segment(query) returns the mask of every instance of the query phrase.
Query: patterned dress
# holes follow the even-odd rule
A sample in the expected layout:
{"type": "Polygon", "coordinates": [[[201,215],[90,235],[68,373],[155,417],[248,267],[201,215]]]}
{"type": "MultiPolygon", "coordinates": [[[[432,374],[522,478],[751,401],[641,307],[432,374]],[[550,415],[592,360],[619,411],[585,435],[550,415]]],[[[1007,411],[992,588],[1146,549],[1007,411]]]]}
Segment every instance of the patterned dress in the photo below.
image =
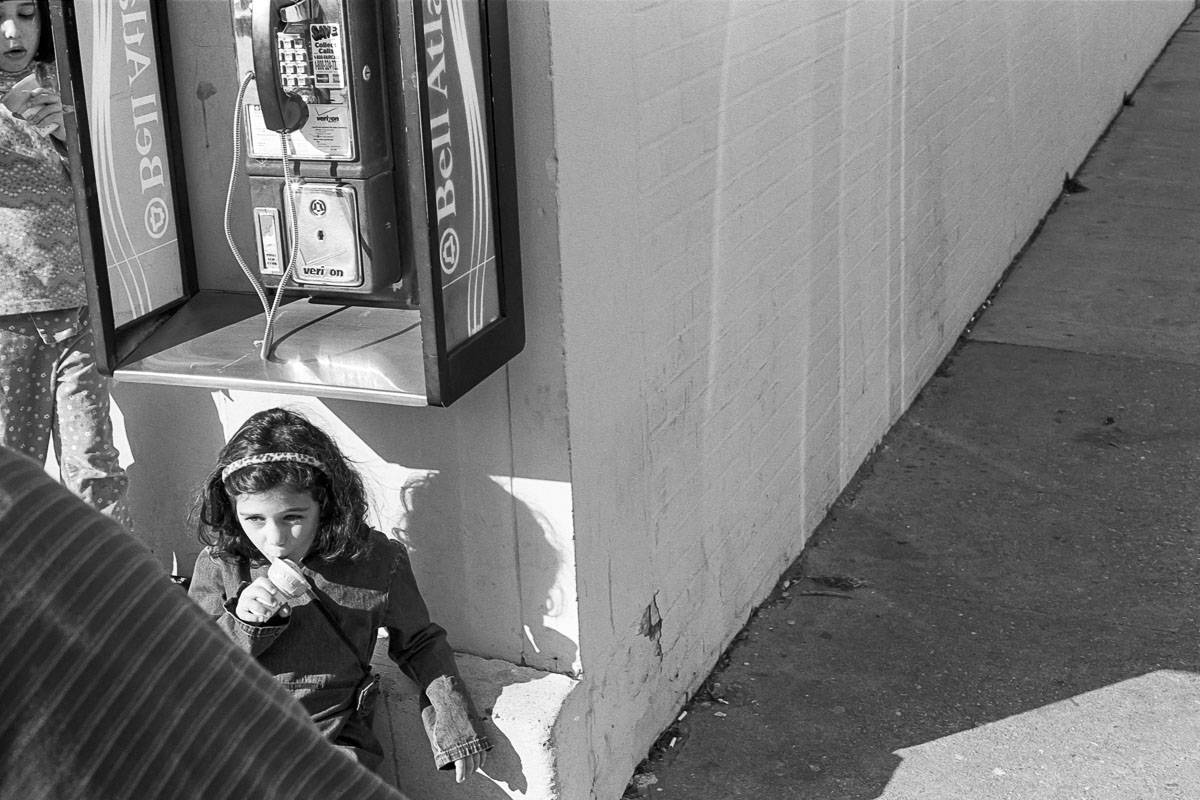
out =
{"type": "MultiPolygon", "coordinates": [[[[87,294],[79,248],[74,196],[64,157],[57,142],[0,104],[0,442],[43,462],[53,438],[64,485],[96,507],[130,527],[126,504],[127,478],[113,443],[108,382],[97,370],[94,342],[87,318],[87,294]]],[[[0,73],[0,98],[37,66],[20,73],[0,73]]]]}

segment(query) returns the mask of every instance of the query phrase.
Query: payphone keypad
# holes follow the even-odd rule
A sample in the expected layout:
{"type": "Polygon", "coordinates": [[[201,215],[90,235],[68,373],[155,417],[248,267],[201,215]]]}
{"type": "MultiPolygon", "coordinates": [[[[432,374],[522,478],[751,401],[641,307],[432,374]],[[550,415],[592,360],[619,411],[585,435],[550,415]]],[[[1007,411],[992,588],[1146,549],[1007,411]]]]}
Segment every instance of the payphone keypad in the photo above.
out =
{"type": "Polygon", "coordinates": [[[303,36],[289,33],[279,33],[278,37],[281,80],[284,87],[293,91],[300,89],[312,89],[314,85],[313,76],[308,51],[303,36]]]}

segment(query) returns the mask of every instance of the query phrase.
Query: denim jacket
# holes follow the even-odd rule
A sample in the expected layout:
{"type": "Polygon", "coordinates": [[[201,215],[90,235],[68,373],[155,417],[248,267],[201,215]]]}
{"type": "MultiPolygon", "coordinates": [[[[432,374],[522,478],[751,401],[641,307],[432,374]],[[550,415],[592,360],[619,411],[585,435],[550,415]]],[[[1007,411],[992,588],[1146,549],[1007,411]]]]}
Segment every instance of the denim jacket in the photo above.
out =
{"type": "Polygon", "coordinates": [[[355,690],[363,679],[363,661],[370,659],[380,626],[389,630],[388,656],[422,689],[421,713],[438,769],[451,769],[455,760],[491,748],[490,740],[476,729],[474,708],[460,677],[443,629],[431,622],[414,577],[405,547],[376,531],[370,531],[370,551],[357,561],[307,559],[301,567],[358,652],[353,652],[308,595],[293,604],[289,617],[276,616],[262,624],[247,623],[234,616],[239,593],[249,582],[266,573],[266,566],[253,567],[245,561],[226,562],[205,548],[197,559],[189,594],[239,647],[250,653],[290,691],[310,713],[316,725],[336,744],[346,744],[380,756],[383,750],[371,730],[371,719],[363,719],[354,709],[355,690]]]}

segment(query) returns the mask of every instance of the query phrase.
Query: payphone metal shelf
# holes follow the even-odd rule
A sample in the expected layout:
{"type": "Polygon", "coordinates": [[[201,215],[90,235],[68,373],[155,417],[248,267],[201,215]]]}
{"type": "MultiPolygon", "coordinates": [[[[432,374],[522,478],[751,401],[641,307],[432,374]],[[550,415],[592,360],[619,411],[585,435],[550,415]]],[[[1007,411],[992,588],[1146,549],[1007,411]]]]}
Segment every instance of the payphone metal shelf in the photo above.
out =
{"type": "Polygon", "coordinates": [[[428,406],[418,310],[317,304],[303,299],[280,306],[275,323],[275,344],[270,362],[261,360],[258,350],[265,326],[265,315],[244,312],[256,297],[201,291],[140,345],[112,374],[120,382],[218,389],[231,389],[414,406],[428,406]],[[213,317],[224,317],[229,323],[212,330],[213,317]]]}

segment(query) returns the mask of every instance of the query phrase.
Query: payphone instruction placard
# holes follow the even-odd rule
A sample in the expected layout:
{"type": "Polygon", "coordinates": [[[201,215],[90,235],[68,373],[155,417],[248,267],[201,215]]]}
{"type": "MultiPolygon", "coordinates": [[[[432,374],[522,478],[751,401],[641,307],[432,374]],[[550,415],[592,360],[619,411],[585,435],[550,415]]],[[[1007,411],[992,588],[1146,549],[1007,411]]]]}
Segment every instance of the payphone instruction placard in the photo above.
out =
{"type": "MultiPolygon", "coordinates": [[[[348,109],[345,104],[313,104],[310,108],[309,122],[302,129],[291,134],[291,152],[294,158],[314,160],[350,160],[354,158],[352,126],[348,109]]],[[[249,104],[247,119],[250,136],[250,152],[253,157],[263,159],[282,159],[282,146],[279,133],[268,129],[264,124],[260,106],[249,104]]]]}

